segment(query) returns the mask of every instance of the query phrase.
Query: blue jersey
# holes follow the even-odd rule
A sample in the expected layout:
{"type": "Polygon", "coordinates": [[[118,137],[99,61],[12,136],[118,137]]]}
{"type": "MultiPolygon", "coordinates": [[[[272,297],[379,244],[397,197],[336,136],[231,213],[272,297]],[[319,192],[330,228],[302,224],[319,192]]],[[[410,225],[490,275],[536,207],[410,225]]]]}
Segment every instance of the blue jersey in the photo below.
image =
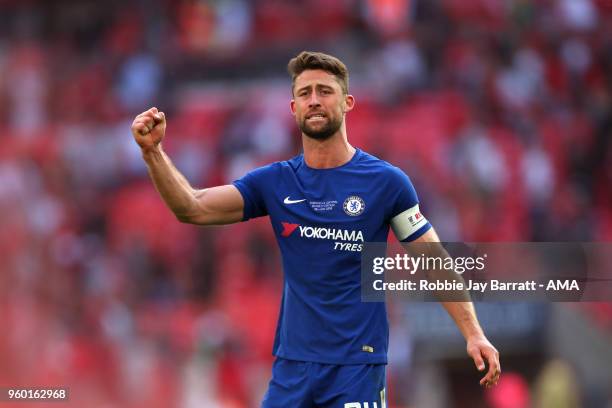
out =
{"type": "Polygon", "coordinates": [[[388,335],[388,322],[384,303],[361,303],[361,275],[360,252],[364,242],[386,242],[390,226],[401,241],[415,240],[432,226],[418,211],[418,198],[410,180],[401,170],[369,154],[357,149],[351,160],[342,166],[328,169],[315,169],[307,166],[302,155],[253,170],[234,183],[244,198],[244,220],[269,215],[281,253],[284,276],[283,296],[273,350],[274,355],[286,359],[331,364],[383,364],[387,362],[388,335]]]}

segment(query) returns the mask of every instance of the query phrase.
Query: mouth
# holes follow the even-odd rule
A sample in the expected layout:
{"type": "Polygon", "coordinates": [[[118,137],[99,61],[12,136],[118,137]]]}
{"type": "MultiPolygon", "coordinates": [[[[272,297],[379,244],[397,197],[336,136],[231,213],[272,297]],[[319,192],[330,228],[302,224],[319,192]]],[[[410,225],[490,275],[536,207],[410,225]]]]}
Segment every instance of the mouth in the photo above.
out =
{"type": "Polygon", "coordinates": [[[323,120],[327,117],[326,116],[324,113],[320,113],[320,112],[318,113],[312,113],[306,116],[306,120],[309,121],[318,121],[323,120]]]}

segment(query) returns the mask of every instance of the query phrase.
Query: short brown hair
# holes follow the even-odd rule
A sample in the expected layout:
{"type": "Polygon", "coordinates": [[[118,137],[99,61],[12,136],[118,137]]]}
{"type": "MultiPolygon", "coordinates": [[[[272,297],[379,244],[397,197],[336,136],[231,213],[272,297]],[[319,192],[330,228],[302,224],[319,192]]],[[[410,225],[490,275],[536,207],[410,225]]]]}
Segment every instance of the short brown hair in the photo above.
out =
{"type": "Polygon", "coordinates": [[[287,67],[289,73],[292,79],[292,91],[294,87],[296,78],[304,71],[319,69],[334,75],[339,83],[344,94],[348,94],[348,89],[349,75],[348,70],[345,64],[337,58],[333,56],[319,52],[302,51],[300,54],[290,60],[287,67]]]}

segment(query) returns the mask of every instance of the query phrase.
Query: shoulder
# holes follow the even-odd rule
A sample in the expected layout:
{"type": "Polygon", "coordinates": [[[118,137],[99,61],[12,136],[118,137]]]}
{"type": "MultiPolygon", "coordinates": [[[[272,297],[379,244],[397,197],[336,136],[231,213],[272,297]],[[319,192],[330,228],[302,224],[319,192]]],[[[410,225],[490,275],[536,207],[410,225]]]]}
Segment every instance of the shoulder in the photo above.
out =
{"type": "Polygon", "coordinates": [[[260,183],[268,184],[276,182],[281,176],[287,172],[295,172],[300,165],[301,161],[301,155],[300,155],[287,160],[273,162],[253,169],[247,172],[243,178],[237,181],[260,183]]]}
{"type": "Polygon", "coordinates": [[[278,166],[278,170],[282,171],[283,170],[292,170],[294,171],[303,166],[304,162],[303,158],[303,154],[299,154],[289,159],[282,161],[276,162],[277,166],[278,166]]]}
{"type": "Polygon", "coordinates": [[[410,179],[404,171],[398,167],[393,165],[386,161],[366,152],[362,151],[358,164],[363,170],[369,172],[373,175],[376,175],[390,182],[410,182],[410,179]]]}
{"type": "Polygon", "coordinates": [[[253,169],[248,172],[248,175],[256,177],[268,177],[279,173],[288,168],[293,167],[292,163],[293,159],[289,159],[291,160],[279,161],[273,162],[253,169]]]}

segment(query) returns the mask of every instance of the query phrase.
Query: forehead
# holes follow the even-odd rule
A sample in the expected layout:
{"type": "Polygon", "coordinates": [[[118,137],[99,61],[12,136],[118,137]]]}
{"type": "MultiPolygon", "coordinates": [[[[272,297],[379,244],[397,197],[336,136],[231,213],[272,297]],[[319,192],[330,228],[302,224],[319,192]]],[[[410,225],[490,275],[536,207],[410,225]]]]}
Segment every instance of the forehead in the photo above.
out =
{"type": "Polygon", "coordinates": [[[304,87],[310,87],[314,85],[325,85],[340,88],[340,85],[336,77],[332,74],[323,70],[318,69],[314,70],[306,70],[296,77],[294,87],[295,91],[304,87]]]}

